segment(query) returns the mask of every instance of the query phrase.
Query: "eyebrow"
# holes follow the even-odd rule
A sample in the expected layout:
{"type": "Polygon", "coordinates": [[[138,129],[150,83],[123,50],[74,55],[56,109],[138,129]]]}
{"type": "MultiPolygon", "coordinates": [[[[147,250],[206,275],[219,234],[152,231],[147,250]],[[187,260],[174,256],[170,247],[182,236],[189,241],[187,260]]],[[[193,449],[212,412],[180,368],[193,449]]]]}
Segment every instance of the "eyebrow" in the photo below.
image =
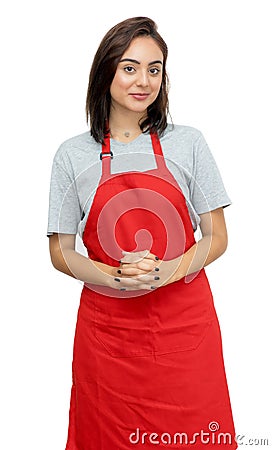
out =
{"type": "MultiPolygon", "coordinates": [[[[136,64],[140,64],[140,62],[134,59],[129,58],[125,58],[119,61],[120,63],[123,62],[131,62],[136,64]]],[[[162,65],[163,64],[161,60],[155,60],[153,61],[149,63],[148,62],[148,66],[155,64],[159,64],[158,63],[162,65]]]]}

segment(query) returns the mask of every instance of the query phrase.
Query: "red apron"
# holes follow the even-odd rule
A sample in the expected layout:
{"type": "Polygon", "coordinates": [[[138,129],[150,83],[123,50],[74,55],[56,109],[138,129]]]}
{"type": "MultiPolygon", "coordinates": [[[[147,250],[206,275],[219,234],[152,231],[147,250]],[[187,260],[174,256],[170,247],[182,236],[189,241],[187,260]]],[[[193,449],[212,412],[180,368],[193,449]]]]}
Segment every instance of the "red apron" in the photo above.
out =
{"type": "MultiPolygon", "coordinates": [[[[123,291],[91,285],[83,287],[78,314],[74,345],[72,386],[68,438],[66,450],[126,450],[136,447],[145,448],[164,447],[168,449],[185,448],[200,449],[237,448],[222,352],[220,331],[210,288],[203,268],[192,280],[184,279],[152,291],[123,291]]],[[[102,165],[102,176],[89,215],[83,237],[90,258],[117,267],[122,256],[122,250],[131,251],[149,250],[163,260],[169,260],[181,255],[195,243],[194,234],[185,199],[176,181],[167,168],[157,134],[151,136],[157,168],[144,172],[131,172],[111,174],[110,140],[107,136],[101,153],[102,165]]]]}

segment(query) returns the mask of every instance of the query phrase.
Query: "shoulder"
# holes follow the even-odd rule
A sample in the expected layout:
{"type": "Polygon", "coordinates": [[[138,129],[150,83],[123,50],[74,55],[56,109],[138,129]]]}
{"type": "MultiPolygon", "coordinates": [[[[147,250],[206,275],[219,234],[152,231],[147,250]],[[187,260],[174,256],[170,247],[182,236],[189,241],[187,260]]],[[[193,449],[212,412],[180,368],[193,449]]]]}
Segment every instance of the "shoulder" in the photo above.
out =
{"type": "Polygon", "coordinates": [[[171,141],[175,141],[176,143],[180,142],[185,143],[189,143],[191,144],[195,142],[199,139],[203,137],[203,136],[200,130],[194,127],[186,125],[170,124],[168,124],[166,129],[161,137],[161,142],[166,141],[164,142],[171,141]]]}
{"type": "Polygon", "coordinates": [[[201,131],[194,127],[186,125],[168,124],[168,125],[162,137],[160,138],[165,157],[174,161],[178,164],[186,167],[189,171],[192,170],[194,164],[196,159],[198,158],[199,148],[202,148],[205,144],[205,140],[201,131]]]}
{"type": "Polygon", "coordinates": [[[83,159],[87,157],[91,157],[93,155],[97,155],[100,149],[101,145],[96,142],[91,135],[89,131],[77,135],[69,138],[61,143],[58,149],[55,154],[54,159],[55,162],[63,165],[69,161],[73,164],[74,161],[83,159]]]}

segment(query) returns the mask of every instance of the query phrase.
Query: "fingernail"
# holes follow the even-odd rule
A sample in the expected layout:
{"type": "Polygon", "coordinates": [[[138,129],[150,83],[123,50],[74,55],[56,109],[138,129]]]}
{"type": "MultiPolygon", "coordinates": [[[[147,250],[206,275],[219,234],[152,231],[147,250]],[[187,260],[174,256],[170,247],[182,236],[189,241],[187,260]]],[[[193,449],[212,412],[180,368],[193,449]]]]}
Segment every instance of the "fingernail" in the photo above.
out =
{"type": "Polygon", "coordinates": [[[159,260],[159,257],[155,256],[155,260],[159,260]]]}
{"type": "Polygon", "coordinates": [[[156,289],[156,287],[155,286],[151,286],[151,289],[156,289]]]}
{"type": "Polygon", "coordinates": [[[159,280],[161,278],[159,276],[155,276],[154,279],[155,280],[159,280]]]}
{"type": "Polygon", "coordinates": [[[116,273],[121,274],[121,270],[120,269],[116,271],[118,272],[116,273]]]}
{"type": "MultiPolygon", "coordinates": [[[[120,291],[126,291],[126,288],[122,287],[121,289],[120,287],[120,291]]],[[[119,281],[120,281],[120,280],[119,279],[119,281]]]]}
{"type": "Polygon", "coordinates": [[[118,278],[114,278],[115,281],[120,282],[120,279],[118,278]]]}
{"type": "Polygon", "coordinates": [[[157,267],[156,266],[154,270],[156,271],[158,271],[161,270],[157,267]]]}

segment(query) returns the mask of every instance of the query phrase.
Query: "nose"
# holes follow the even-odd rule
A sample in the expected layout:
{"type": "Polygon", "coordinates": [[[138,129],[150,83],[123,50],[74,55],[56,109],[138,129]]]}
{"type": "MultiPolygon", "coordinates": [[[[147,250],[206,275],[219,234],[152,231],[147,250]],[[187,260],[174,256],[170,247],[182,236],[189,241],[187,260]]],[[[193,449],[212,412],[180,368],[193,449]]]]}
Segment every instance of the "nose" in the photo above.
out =
{"type": "Polygon", "coordinates": [[[136,85],[138,86],[147,87],[149,83],[148,76],[148,72],[147,74],[146,70],[140,70],[142,71],[138,71],[138,76],[136,81],[136,85]]]}

